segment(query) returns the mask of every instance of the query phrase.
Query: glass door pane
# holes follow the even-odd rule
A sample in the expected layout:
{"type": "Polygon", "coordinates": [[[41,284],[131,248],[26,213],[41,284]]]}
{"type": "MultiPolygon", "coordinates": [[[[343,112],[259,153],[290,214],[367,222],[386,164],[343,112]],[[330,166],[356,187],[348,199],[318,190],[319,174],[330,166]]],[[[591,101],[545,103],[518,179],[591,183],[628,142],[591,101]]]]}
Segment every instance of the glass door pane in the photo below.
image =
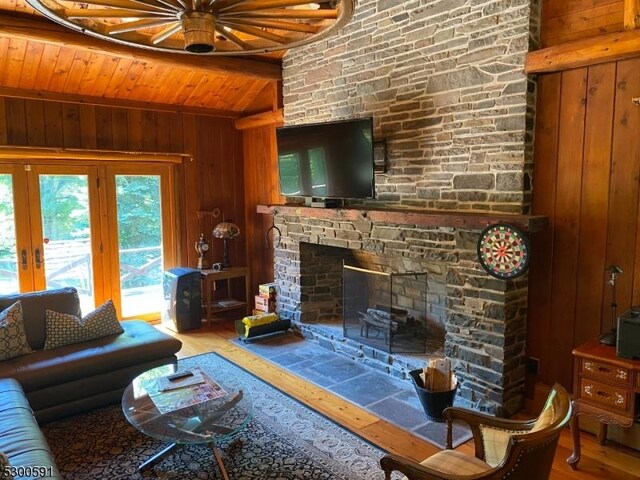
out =
{"type": "Polygon", "coordinates": [[[163,261],[162,202],[161,175],[119,175],[115,175],[120,285],[120,296],[122,316],[127,317],[139,316],[160,311],[163,299],[162,283],[163,261]]]}
{"type": "Polygon", "coordinates": [[[93,280],[89,209],[88,180],[87,175],[40,175],[39,180],[40,188],[44,259],[46,259],[45,268],[45,280],[47,289],[61,288],[67,286],[75,287],[78,291],[81,301],[81,309],[86,312],[95,308],[93,280]]]}
{"type": "Polygon", "coordinates": [[[46,173],[46,167],[37,167],[33,169],[37,183],[30,179],[30,190],[36,188],[35,192],[31,192],[31,197],[39,206],[40,217],[33,224],[33,257],[36,279],[36,285],[40,288],[52,289],[64,287],[75,287],[78,291],[83,313],[95,309],[95,296],[90,204],[90,173],[74,174],[77,169],[58,167],[51,173],[46,173]],[[56,173],[65,170],[73,173],[56,173]]]}
{"type": "Polygon", "coordinates": [[[20,289],[18,274],[19,262],[16,236],[14,198],[13,175],[9,173],[0,173],[0,285],[0,294],[7,294],[18,293],[20,289]]]}

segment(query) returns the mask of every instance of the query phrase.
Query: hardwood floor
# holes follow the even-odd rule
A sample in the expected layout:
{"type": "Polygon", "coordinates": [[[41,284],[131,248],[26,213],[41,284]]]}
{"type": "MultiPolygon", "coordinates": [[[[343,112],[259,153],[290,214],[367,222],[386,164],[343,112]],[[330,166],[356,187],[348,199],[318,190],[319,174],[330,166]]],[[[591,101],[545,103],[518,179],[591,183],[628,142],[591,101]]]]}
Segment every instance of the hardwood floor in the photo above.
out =
{"type": "MultiPolygon", "coordinates": [[[[213,351],[241,366],[300,401],[331,418],[335,421],[385,450],[420,461],[438,451],[436,447],[420,439],[337,396],[318,387],[233,344],[228,340],[236,337],[232,321],[223,319],[201,329],[181,334],[174,333],[157,324],[158,328],[179,338],[183,343],[183,348],[178,354],[181,358],[213,351]]],[[[572,444],[568,428],[561,436],[550,480],[591,480],[602,479],[613,480],[640,479],[640,453],[609,443],[605,446],[600,446],[592,435],[582,433],[582,458],[575,472],[565,462],[571,452],[572,444]]],[[[473,455],[473,442],[468,442],[457,449],[473,455]]]]}

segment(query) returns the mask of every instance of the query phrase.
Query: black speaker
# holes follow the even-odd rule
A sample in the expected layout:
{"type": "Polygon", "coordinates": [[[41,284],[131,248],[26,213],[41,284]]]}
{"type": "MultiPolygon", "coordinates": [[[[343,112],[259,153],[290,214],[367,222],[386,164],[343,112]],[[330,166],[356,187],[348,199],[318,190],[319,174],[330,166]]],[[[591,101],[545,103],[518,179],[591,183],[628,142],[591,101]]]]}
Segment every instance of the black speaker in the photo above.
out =
{"type": "Polygon", "coordinates": [[[196,329],[201,327],[201,275],[200,270],[188,268],[174,268],[164,272],[163,282],[164,307],[162,310],[162,323],[170,329],[177,332],[181,332],[189,330],[196,329]]]}
{"type": "Polygon", "coordinates": [[[640,306],[634,306],[618,318],[617,337],[617,356],[622,358],[631,359],[640,359],[640,306]]]}

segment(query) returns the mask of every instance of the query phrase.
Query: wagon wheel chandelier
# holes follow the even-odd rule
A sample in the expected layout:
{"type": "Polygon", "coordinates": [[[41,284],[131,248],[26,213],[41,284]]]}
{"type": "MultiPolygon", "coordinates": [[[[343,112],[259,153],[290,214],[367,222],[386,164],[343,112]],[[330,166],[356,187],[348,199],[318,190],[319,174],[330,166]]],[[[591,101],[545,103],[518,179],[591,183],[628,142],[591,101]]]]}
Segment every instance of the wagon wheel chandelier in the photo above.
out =
{"type": "Polygon", "coordinates": [[[27,0],[30,5],[50,19],[72,29],[106,40],[136,47],[168,52],[216,55],[257,54],[292,48],[314,42],[330,35],[346,24],[353,15],[355,0],[310,0],[278,0],[27,0]]]}

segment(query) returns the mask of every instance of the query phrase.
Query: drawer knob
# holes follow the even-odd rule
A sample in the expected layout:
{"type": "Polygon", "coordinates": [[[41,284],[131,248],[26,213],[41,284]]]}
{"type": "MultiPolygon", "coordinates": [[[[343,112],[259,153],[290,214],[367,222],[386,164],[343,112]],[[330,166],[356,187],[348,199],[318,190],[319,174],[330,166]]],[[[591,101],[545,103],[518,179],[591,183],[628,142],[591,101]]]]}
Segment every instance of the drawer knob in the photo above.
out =
{"type": "Polygon", "coordinates": [[[596,392],[598,396],[606,398],[610,398],[611,396],[608,392],[604,392],[604,391],[599,390],[596,392]]]}

